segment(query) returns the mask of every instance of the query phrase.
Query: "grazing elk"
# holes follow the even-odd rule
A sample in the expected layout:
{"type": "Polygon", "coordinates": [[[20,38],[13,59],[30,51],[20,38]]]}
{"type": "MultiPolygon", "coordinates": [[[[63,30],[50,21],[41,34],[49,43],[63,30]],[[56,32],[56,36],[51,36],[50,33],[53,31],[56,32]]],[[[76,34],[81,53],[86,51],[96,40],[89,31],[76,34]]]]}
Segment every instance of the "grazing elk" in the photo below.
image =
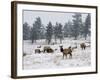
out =
{"type": "Polygon", "coordinates": [[[63,60],[65,55],[67,59],[67,55],[69,54],[72,59],[72,51],[71,47],[67,48],[68,49],[63,49],[63,46],[60,46],[60,50],[63,54],[63,60]]]}
{"type": "Polygon", "coordinates": [[[53,53],[55,51],[53,49],[48,46],[45,46],[43,52],[44,50],[44,54],[45,52],[49,53],[53,53]]]}
{"type": "Polygon", "coordinates": [[[85,51],[86,45],[85,43],[81,43],[80,46],[82,49],[83,50],[84,49],[85,51]]]}
{"type": "Polygon", "coordinates": [[[41,53],[40,49],[35,49],[35,53],[41,53]]]}

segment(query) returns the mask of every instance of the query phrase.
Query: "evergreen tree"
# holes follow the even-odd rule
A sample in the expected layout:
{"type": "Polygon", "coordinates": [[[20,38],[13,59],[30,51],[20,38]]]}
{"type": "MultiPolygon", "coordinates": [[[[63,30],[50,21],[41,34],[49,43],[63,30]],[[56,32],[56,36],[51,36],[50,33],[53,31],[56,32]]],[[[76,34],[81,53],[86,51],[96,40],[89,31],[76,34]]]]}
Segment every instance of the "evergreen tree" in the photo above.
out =
{"type": "Polygon", "coordinates": [[[73,15],[73,28],[72,32],[73,32],[72,36],[75,37],[75,41],[76,40],[80,33],[80,27],[82,23],[81,16],[81,14],[79,13],[75,13],[75,15],[73,15]]]}
{"type": "Polygon", "coordinates": [[[57,43],[58,33],[59,33],[58,30],[58,26],[59,26],[57,22],[56,23],[56,24],[54,28],[54,33],[55,43],[57,43]]]}
{"type": "Polygon", "coordinates": [[[45,39],[45,35],[46,29],[45,29],[43,24],[42,24],[40,32],[41,34],[40,35],[40,39],[45,39]]]}
{"type": "Polygon", "coordinates": [[[86,18],[84,27],[83,34],[86,40],[88,34],[89,35],[90,35],[90,31],[91,21],[91,17],[89,13],[86,18]]]}
{"type": "Polygon", "coordinates": [[[67,24],[66,22],[63,29],[64,31],[64,37],[71,37],[72,33],[72,24],[69,20],[67,24]]]}
{"type": "Polygon", "coordinates": [[[27,22],[26,21],[23,25],[23,40],[27,40],[30,39],[30,30],[29,26],[27,22]]]}
{"type": "Polygon", "coordinates": [[[37,39],[41,39],[41,35],[42,35],[41,31],[42,21],[41,23],[41,18],[39,17],[37,17],[35,22],[33,23],[33,27],[31,29],[31,36],[32,44],[35,40],[35,43],[37,39]]]}
{"type": "Polygon", "coordinates": [[[82,37],[84,25],[82,21],[82,16],[80,16],[79,28],[79,36],[82,37]]]}
{"type": "Polygon", "coordinates": [[[61,23],[59,23],[57,31],[58,29],[57,33],[58,32],[57,38],[58,37],[60,39],[60,43],[62,43],[63,36],[63,32],[62,27],[63,27],[61,23]]]}
{"type": "Polygon", "coordinates": [[[50,43],[52,38],[53,32],[53,27],[51,22],[49,22],[46,28],[47,28],[46,31],[46,39],[48,42],[49,45],[50,43]]]}
{"type": "Polygon", "coordinates": [[[68,32],[69,27],[68,29],[68,23],[65,23],[63,30],[64,30],[64,37],[68,37],[68,34],[69,30],[68,32]]]}
{"type": "Polygon", "coordinates": [[[38,36],[36,26],[35,28],[35,24],[33,24],[33,27],[31,29],[31,37],[32,43],[36,42],[38,36]]]}
{"type": "Polygon", "coordinates": [[[39,17],[37,17],[35,22],[35,26],[34,26],[36,30],[37,38],[38,39],[42,38],[41,37],[41,29],[42,25],[41,18],[39,17]]]}

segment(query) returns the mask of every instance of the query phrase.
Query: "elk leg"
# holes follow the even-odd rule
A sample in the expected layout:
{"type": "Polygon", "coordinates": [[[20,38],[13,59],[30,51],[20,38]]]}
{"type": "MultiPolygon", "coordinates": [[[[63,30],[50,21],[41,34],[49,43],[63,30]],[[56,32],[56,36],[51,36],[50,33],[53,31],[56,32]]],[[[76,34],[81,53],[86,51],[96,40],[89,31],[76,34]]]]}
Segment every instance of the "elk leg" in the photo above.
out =
{"type": "Polygon", "coordinates": [[[40,49],[39,52],[40,53],[41,53],[40,49]]]}
{"type": "Polygon", "coordinates": [[[72,58],[72,54],[70,54],[70,58],[72,58]]]}
{"type": "Polygon", "coordinates": [[[43,53],[45,53],[45,50],[43,50],[43,53]]]}
{"type": "Polygon", "coordinates": [[[85,51],[85,46],[84,49],[85,51]]]}
{"type": "Polygon", "coordinates": [[[64,53],[63,55],[63,60],[64,58],[64,53]]]}
{"type": "Polygon", "coordinates": [[[66,55],[66,60],[67,58],[67,53],[66,55]]]}

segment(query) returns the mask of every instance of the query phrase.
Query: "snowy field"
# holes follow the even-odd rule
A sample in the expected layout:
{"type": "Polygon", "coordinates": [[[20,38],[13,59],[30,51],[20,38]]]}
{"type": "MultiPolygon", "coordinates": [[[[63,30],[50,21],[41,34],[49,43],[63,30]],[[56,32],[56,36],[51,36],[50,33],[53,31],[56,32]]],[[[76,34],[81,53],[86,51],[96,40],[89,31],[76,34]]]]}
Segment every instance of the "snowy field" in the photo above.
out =
{"type": "Polygon", "coordinates": [[[59,40],[57,41],[58,43],[53,45],[51,44],[52,45],[47,45],[45,42],[45,40],[38,40],[37,42],[32,44],[31,41],[27,40],[24,40],[23,43],[24,43],[23,46],[23,51],[24,49],[23,53],[27,54],[24,56],[23,57],[23,69],[37,69],[56,68],[56,69],[61,68],[74,67],[78,67],[91,66],[91,47],[86,47],[85,51],[84,49],[83,51],[80,47],[80,43],[84,42],[86,45],[90,45],[89,41],[90,42],[89,38],[88,40],[80,39],[81,40],[77,40],[66,39],[62,41],[62,44],[59,43],[59,40]],[[73,47],[77,46],[77,49],[74,49],[72,53],[72,58],[69,58],[69,56],[66,56],[68,57],[63,59],[63,55],[60,51],[60,47],[58,46],[63,45],[64,48],[68,48],[69,46],[73,47]],[[40,46],[41,45],[40,51],[41,49],[42,51],[44,46],[49,46],[56,51],[53,52],[55,53],[45,53],[41,52],[40,54],[38,53],[35,54],[35,48],[36,50],[38,46],[40,46]],[[58,50],[55,50],[56,49],[58,50]]]}

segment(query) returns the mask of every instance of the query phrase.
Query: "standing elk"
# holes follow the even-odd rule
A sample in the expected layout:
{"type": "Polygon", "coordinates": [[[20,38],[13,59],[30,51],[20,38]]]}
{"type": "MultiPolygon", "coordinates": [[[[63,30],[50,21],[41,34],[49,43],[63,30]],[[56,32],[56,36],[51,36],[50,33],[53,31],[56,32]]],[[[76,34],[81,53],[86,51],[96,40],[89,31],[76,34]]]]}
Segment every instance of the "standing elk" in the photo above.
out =
{"type": "Polygon", "coordinates": [[[80,46],[82,49],[83,50],[84,49],[85,51],[86,47],[86,44],[85,43],[81,43],[80,46]]]}
{"type": "Polygon", "coordinates": [[[71,59],[72,57],[72,51],[71,47],[67,48],[68,49],[63,49],[63,46],[60,46],[60,50],[63,54],[63,60],[65,55],[67,59],[67,55],[69,54],[71,59]]]}

